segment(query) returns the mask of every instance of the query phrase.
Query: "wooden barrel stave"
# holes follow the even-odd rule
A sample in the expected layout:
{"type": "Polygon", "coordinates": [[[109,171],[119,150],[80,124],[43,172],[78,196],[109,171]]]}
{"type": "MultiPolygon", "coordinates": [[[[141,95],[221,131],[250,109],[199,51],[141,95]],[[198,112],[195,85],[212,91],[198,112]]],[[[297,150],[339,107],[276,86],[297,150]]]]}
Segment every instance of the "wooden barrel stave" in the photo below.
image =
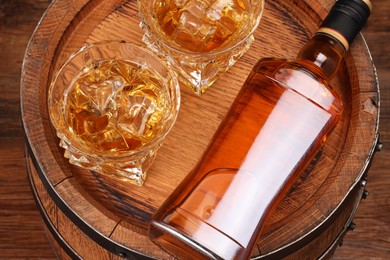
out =
{"type": "MultiPolygon", "coordinates": [[[[356,209],[361,199],[365,187],[361,184],[365,178],[364,176],[361,181],[355,185],[351,191],[347,195],[343,201],[326,220],[310,232],[301,235],[299,239],[295,240],[294,242],[269,253],[255,258],[256,259],[326,259],[330,259],[345,234],[349,229],[356,209]]],[[[278,234],[281,236],[287,236],[291,234],[278,234]]]]}
{"type": "MultiPolygon", "coordinates": [[[[174,164],[159,155],[144,188],[147,192],[122,184],[104,176],[94,175],[71,166],[63,157],[63,150],[58,147],[58,140],[50,127],[45,100],[47,87],[53,73],[73,51],[85,44],[105,39],[122,39],[139,42],[142,32],[139,28],[133,28],[138,21],[137,11],[133,2],[119,1],[67,1],[59,0],[53,2],[38,27],[28,47],[23,69],[21,94],[24,126],[31,149],[31,155],[37,162],[35,166],[44,174],[39,177],[46,178],[49,184],[39,189],[52,189],[68,208],[65,212],[57,207],[58,201],[47,202],[51,197],[43,194],[41,203],[65,241],[73,240],[74,234],[103,249],[95,249],[103,255],[113,255],[123,253],[131,255],[132,250],[158,258],[164,258],[168,256],[153,245],[148,246],[145,226],[150,216],[198,160],[238,90],[250,69],[258,59],[258,53],[253,52],[246,55],[202,98],[194,98],[188,89],[182,89],[183,100],[182,111],[191,112],[191,116],[178,118],[180,126],[202,126],[202,131],[197,131],[195,136],[188,135],[185,141],[194,145],[192,149],[186,149],[181,142],[174,142],[181,130],[175,127],[162,149],[161,154],[179,155],[184,159],[174,164]],[[68,218],[68,210],[77,213],[82,225],[92,227],[87,231],[68,218]],[[164,179],[152,174],[163,168],[164,179]],[[82,203],[73,200],[72,194],[80,194],[82,203]],[[213,100],[220,100],[221,109],[215,109],[213,100]],[[233,82],[234,87],[223,89],[228,83],[233,82]],[[110,193],[104,193],[112,186],[117,187],[110,193]],[[206,117],[211,120],[206,124],[202,124],[206,117]],[[131,27],[131,34],[124,33],[131,27]],[[145,201],[145,192],[150,195],[145,201]],[[235,75],[243,75],[239,80],[235,75]],[[173,174],[176,170],[183,174],[173,174]],[[54,158],[56,163],[49,163],[54,158]],[[97,243],[93,239],[104,242],[97,243]]],[[[346,196],[357,184],[370,159],[376,138],[379,112],[379,94],[373,64],[363,38],[359,37],[353,45],[350,53],[346,58],[341,72],[332,83],[341,94],[347,106],[345,114],[324,148],[323,153],[310,174],[303,178],[297,188],[284,202],[274,218],[270,218],[266,231],[259,242],[259,251],[271,254],[278,248],[294,248],[291,258],[311,254],[317,256],[326,249],[328,244],[338,236],[351,209],[343,204],[346,196]],[[343,212],[326,232],[322,228],[333,214],[335,208],[344,208],[343,212]],[[307,218],[311,224],[290,222],[302,216],[302,212],[309,212],[307,218]],[[319,235],[310,243],[302,237],[313,233],[319,235]],[[339,89],[342,84],[350,85],[351,89],[339,89]],[[311,177],[318,172],[319,178],[311,177]],[[351,184],[340,187],[339,183],[351,184]],[[315,191],[307,191],[311,186],[315,191]],[[289,208],[283,211],[285,205],[289,208]]],[[[253,47],[267,56],[295,57],[296,52],[311,35],[332,4],[330,0],[318,1],[296,1],[289,3],[278,1],[267,3],[266,8],[272,11],[272,15],[264,16],[253,47]],[[290,20],[296,22],[291,25],[284,25],[290,20]]],[[[71,247],[87,251],[78,247],[80,243],[71,242],[71,247]]],[[[84,252],[82,258],[88,258],[88,252],[84,252]]]]}
{"type": "MultiPolygon", "coordinates": [[[[64,202],[58,195],[53,195],[56,191],[50,187],[45,177],[36,170],[32,159],[27,156],[27,166],[31,187],[39,209],[48,231],[48,237],[56,253],[63,259],[70,257],[70,259],[96,259],[97,255],[101,259],[120,259],[125,256],[134,257],[137,259],[143,258],[141,253],[144,249],[134,252],[129,244],[125,247],[117,242],[110,238],[119,223],[107,230],[108,234],[104,234],[94,226],[90,219],[88,223],[85,219],[79,218],[72,206],[64,202]],[[69,211],[73,212],[70,215],[69,211]]],[[[102,223],[112,222],[112,219],[103,217],[97,222],[102,223]]],[[[82,209],[90,208],[97,215],[102,215],[102,212],[97,212],[90,204],[82,209]]],[[[149,245],[156,250],[156,246],[151,241],[147,241],[143,238],[146,243],[145,248],[149,245]]],[[[127,240],[129,233],[133,227],[129,227],[121,234],[126,234],[127,240]]],[[[133,241],[139,241],[139,237],[133,241]]],[[[95,221],[97,216],[94,216],[95,221]]],[[[150,258],[144,257],[146,259],[150,258]]]]}

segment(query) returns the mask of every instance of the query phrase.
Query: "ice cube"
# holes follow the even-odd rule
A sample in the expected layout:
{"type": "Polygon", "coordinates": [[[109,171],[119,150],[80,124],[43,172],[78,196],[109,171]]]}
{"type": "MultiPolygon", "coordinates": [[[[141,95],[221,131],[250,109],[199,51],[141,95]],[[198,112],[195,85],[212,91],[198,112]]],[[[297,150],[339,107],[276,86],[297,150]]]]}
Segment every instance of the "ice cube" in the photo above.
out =
{"type": "Polygon", "coordinates": [[[210,5],[206,2],[198,1],[190,1],[186,3],[186,4],[183,8],[183,13],[188,13],[197,18],[198,18],[202,21],[205,17],[207,9],[209,6],[210,5]]]}
{"type": "Polygon", "coordinates": [[[179,22],[178,26],[176,30],[176,35],[175,42],[182,46],[186,46],[190,50],[197,51],[202,50],[207,43],[212,38],[216,31],[215,27],[198,17],[197,17],[192,13],[186,11],[182,13],[179,22]]]}
{"type": "Polygon", "coordinates": [[[101,112],[103,114],[106,109],[110,106],[115,106],[115,102],[114,98],[117,93],[119,93],[124,86],[124,82],[122,77],[114,76],[100,82],[95,83],[95,82],[91,83],[87,82],[80,83],[78,87],[81,94],[91,101],[89,105],[101,112]]]}
{"type": "Polygon", "coordinates": [[[225,9],[233,4],[233,1],[231,0],[218,0],[214,2],[207,11],[207,17],[212,21],[216,21],[220,19],[222,17],[224,9],[225,9]]]}
{"type": "Polygon", "coordinates": [[[217,34],[216,34],[218,38],[225,39],[232,35],[244,25],[244,22],[247,16],[246,9],[245,11],[245,6],[242,6],[236,3],[231,0],[219,0],[209,9],[207,15],[210,20],[215,21],[215,25],[217,26],[218,30],[217,34]]]}
{"type": "Polygon", "coordinates": [[[243,21],[246,18],[247,14],[248,14],[246,9],[245,6],[235,5],[228,5],[225,9],[223,13],[223,16],[231,20],[235,23],[239,23],[243,21]]]}
{"type": "Polygon", "coordinates": [[[114,60],[112,63],[111,72],[119,77],[122,77],[122,80],[125,82],[131,82],[137,72],[137,68],[130,63],[120,60],[114,60]]]}
{"type": "Polygon", "coordinates": [[[102,131],[107,127],[108,123],[108,116],[106,115],[100,115],[93,112],[82,109],[76,109],[74,112],[74,116],[72,122],[72,127],[75,132],[80,135],[85,134],[94,134],[102,131]]]}
{"type": "Polygon", "coordinates": [[[110,126],[106,128],[106,130],[98,134],[95,139],[97,143],[102,149],[106,151],[111,150],[111,151],[122,150],[128,150],[129,148],[126,139],[122,133],[114,127],[110,125],[110,126]]]}
{"type": "Polygon", "coordinates": [[[196,34],[203,23],[203,21],[193,13],[188,11],[186,11],[182,13],[180,17],[179,22],[177,29],[178,32],[183,33],[188,33],[192,35],[196,34]]]}
{"type": "Polygon", "coordinates": [[[174,0],[176,6],[180,8],[184,6],[185,6],[185,4],[190,0],[174,0]]]}
{"type": "Polygon", "coordinates": [[[121,106],[118,111],[118,126],[125,131],[135,136],[141,136],[145,132],[147,123],[152,114],[156,111],[156,106],[150,99],[145,96],[141,95],[130,95],[128,96],[124,96],[121,102],[121,106]]]}

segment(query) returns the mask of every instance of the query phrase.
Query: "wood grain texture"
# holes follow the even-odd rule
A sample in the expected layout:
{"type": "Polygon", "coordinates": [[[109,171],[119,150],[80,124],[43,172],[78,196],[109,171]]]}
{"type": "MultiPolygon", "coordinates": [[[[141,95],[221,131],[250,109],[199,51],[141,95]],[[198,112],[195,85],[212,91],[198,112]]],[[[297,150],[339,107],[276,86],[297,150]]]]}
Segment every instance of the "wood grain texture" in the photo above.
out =
{"type": "Polygon", "coordinates": [[[388,61],[390,57],[390,23],[388,22],[390,18],[390,1],[384,0],[372,0],[375,9],[369,23],[363,32],[375,64],[380,84],[381,96],[381,106],[379,131],[381,134],[381,140],[383,144],[383,148],[374,158],[369,174],[367,188],[369,192],[368,198],[362,202],[354,219],[357,228],[347,234],[344,240],[343,246],[338,249],[335,254],[334,259],[340,260],[345,259],[387,259],[390,255],[390,193],[389,189],[390,181],[390,90],[390,64],[388,61]]]}
{"type": "MultiPolygon", "coordinates": [[[[23,50],[25,49],[28,37],[31,33],[37,20],[46,6],[47,1],[12,1],[11,8],[9,3],[3,3],[1,14],[13,14],[14,19],[2,19],[1,28],[1,46],[7,46],[9,42],[15,43],[12,48],[2,48],[1,56],[6,62],[0,64],[13,64],[13,66],[3,66],[1,72],[7,75],[1,75],[1,86],[5,94],[2,95],[1,122],[3,126],[1,132],[1,163],[4,169],[8,169],[1,173],[2,182],[1,189],[1,212],[0,239],[5,242],[0,244],[0,256],[7,258],[14,256],[23,258],[29,256],[44,257],[53,257],[44,236],[44,230],[40,227],[41,222],[28,188],[24,164],[22,131],[18,114],[18,83],[23,50]],[[26,230],[34,231],[26,235],[26,230]],[[25,5],[33,7],[24,9],[25,5]],[[21,23],[28,24],[20,27],[21,23]],[[42,12],[37,14],[32,11],[42,12]],[[38,238],[32,239],[31,235],[38,238]],[[29,20],[35,17],[35,21],[29,20]]],[[[382,141],[385,145],[383,151],[377,154],[370,172],[368,185],[370,194],[360,207],[356,218],[357,228],[352,233],[348,233],[344,246],[337,251],[335,258],[344,259],[353,259],[354,257],[384,259],[389,253],[389,194],[386,187],[389,183],[389,164],[386,160],[389,155],[389,151],[386,147],[386,143],[390,143],[389,136],[389,93],[386,89],[385,84],[389,84],[389,68],[387,62],[389,31],[388,25],[384,21],[388,18],[389,4],[385,1],[373,1],[374,5],[378,2],[381,7],[376,13],[380,15],[374,27],[369,25],[364,34],[372,51],[382,87],[381,104],[382,108],[381,121],[381,127],[382,141]]]]}
{"type": "Polygon", "coordinates": [[[48,1],[1,1],[0,14],[0,87],[3,93],[0,98],[0,122],[1,126],[0,135],[0,162],[2,169],[0,176],[0,258],[6,259],[13,258],[53,258],[53,252],[45,235],[42,221],[35,205],[27,179],[24,154],[25,150],[23,132],[21,124],[19,104],[19,92],[20,74],[24,53],[29,39],[39,19],[48,5],[48,1]]]}
{"type": "MultiPolygon", "coordinates": [[[[182,89],[183,101],[187,106],[181,108],[182,118],[196,121],[192,125],[179,120],[149,172],[148,182],[141,188],[133,187],[104,175],[100,175],[69,166],[57,146],[58,141],[51,130],[46,109],[46,88],[52,74],[63,62],[68,55],[85,44],[103,40],[123,40],[140,44],[142,32],[138,26],[137,8],[134,2],[81,1],[77,4],[65,1],[56,1],[49,9],[34,35],[28,48],[22,78],[22,114],[28,139],[39,170],[48,181],[48,189],[52,189],[73,213],[99,233],[106,237],[111,234],[115,237],[129,237],[125,241],[130,241],[132,230],[116,229],[115,221],[109,215],[90,212],[99,202],[124,220],[141,227],[139,235],[146,235],[146,225],[151,215],[176,185],[194,165],[182,159],[182,154],[189,155],[193,161],[197,161],[245,78],[245,73],[251,69],[259,56],[277,56],[273,52],[285,57],[292,57],[292,50],[300,48],[313,32],[309,30],[325,16],[324,10],[329,9],[331,2],[317,2],[299,1],[298,5],[277,1],[269,3],[260,27],[255,36],[259,39],[242,59],[201,99],[195,98],[188,89],[182,89]],[[83,188],[92,195],[84,198],[83,188]],[[220,84],[226,79],[231,88],[227,89],[225,84],[220,84]],[[261,44],[261,39],[267,39],[269,44],[261,44]],[[195,136],[196,140],[189,142],[188,137],[195,136]],[[215,105],[214,101],[219,97],[224,97],[215,105]],[[99,226],[104,226],[108,229],[104,233],[99,226]],[[188,142],[189,146],[181,146],[183,142],[188,142]],[[40,67],[30,67],[37,62],[40,67]],[[194,150],[193,143],[200,145],[194,150]],[[64,14],[62,9],[71,10],[64,14]],[[279,29],[275,35],[273,28],[279,29]],[[104,224],[112,222],[113,226],[104,224]]],[[[265,253],[298,240],[326,220],[357,179],[366,160],[370,158],[369,151],[376,133],[376,107],[370,103],[371,113],[366,114],[362,108],[363,102],[376,99],[376,79],[372,73],[372,63],[360,38],[355,45],[338,77],[332,82],[347,104],[342,120],[323,148],[323,154],[310,174],[303,177],[294,190],[280,205],[280,210],[269,219],[258,246],[260,252],[265,253]],[[365,138],[355,138],[356,131],[365,138]],[[364,72],[362,78],[357,71],[364,72]]],[[[74,226],[58,211],[58,230],[71,247],[76,248],[78,244],[88,243],[82,233],[74,239],[65,227],[74,230],[74,226]]],[[[316,250],[300,250],[302,255],[318,256],[326,247],[316,250]]],[[[341,230],[340,226],[331,234],[321,240],[331,242],[341,230]]],[[[146,246],[137,248],[140,253],[149,254],[146,246]]],[[[156,258],[159,251],[150,251],[156,258]]]]}

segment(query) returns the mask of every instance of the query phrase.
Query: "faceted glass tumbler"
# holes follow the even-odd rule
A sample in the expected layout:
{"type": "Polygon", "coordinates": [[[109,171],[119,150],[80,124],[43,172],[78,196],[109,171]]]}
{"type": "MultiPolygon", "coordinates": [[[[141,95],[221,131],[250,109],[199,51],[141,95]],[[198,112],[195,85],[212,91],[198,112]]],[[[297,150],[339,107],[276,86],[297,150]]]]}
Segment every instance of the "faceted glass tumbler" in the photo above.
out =
{"type": "Polygon", "coordinates": [[[178,81],[175,73],[158,57],[149,50],[128,43],[111,41],[88,45],[71,55],[54,76],[48,92],[48,108],[51,121],[60,140],[60,146],[65,149],[64,156],[73,164],[90,170],[109,175],[140,186],[144,183],[147,171],[153,163],[157,151],[176,120],[180,104],[180,95],[178,81]]]}
{"type": "Polygon", "coordinates": [[[247,51],[254,39],[253,32],[258,26],[262,15],[264,4],[264,0],[172,0],[168,1],[162,0],[138,0],[141,21],[140,25],[144,32],[143,41],[149,48],[169,61],[178,74],[180,82],[191,88],[196,94],[201,95],[247,51]]]}

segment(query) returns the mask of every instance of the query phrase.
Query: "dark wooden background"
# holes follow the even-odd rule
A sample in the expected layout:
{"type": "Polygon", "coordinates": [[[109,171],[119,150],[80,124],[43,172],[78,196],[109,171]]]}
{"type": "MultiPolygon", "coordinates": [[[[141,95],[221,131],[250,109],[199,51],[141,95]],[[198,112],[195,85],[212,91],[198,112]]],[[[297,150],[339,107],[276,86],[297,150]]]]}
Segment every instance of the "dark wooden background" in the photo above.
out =
{"type": "MultiPolygon", "coordinates": [[[[40,18],[49,4],[51,0],[0,0],[0,139],[0,259],[18,258],[23,259],[51,259],[55,258],[45,234],[42,221],[31,194],[26,172],[24,150],[24,139],[20,116],[19,99],[19,83],[24,51],[31,35],[40,18]]],[[[355,218],[356,228],[347,234],[342,247],[337,250],[334,259],[390,259],[390,85],[390,0],[372,0],[374,11],[369,23],[363,32],[371,51],[378,74],[381,92],[381,115],[380,130],[383,147],[382,151],[376,154],[369,175],[367,188],[369,192],[368,198],[361,203],[355,218]]]]}

